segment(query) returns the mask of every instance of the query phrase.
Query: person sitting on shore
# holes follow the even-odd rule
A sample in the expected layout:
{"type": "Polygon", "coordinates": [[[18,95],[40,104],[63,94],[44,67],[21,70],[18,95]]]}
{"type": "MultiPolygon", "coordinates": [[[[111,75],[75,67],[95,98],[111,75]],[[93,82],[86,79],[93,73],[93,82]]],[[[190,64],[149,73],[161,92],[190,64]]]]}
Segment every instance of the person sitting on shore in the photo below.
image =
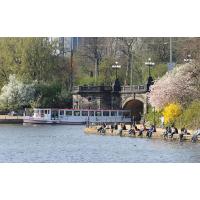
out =
{"type": "Polygon", "coordinates": [[[146,130],[146,128],[144,124],[143,125],[139,130],[139,132],[138,136],[142,136],[144,131],[146,130]]]}
{"type": "Polygon", "coordinates": [[[122,130],[127,130],[126,127],[126,125],[124,123],[122,126],[122,130]]]}
{"type": "Polygon", "coordinates": [[[146,136],[150,138],[152,135],[154,131],[154,125],[150,125],[152,126],[148,129],[146,136]]]}
{"type": "Polygon", "coordinates": [[[113,133],[114,125],[112,123],[110,126],[111,133],[113,133]]]}
{"type": "Polygon", "coordinates": [[[171,126],[168,126],[167,129],[167,134],[168,138],[172,138],[172,130],[173,130],[171,126]]]}
{"type": "Polygon", "coordinates": [[[96,130],[100,133],[105,133],[106,132],[106,128],[104,123],[103,125],[102,125],[96,130]]]}
{"type": "Polygon", "coordinates": [[[194,133],[191,139],[192,142],[197,142],[198,138],[199,135],[200,137],[200,128],[198,128],[194,133]]]}
{"type": "Polygon", "coordinates": [[[117,130],[118,128],[118,124],[116,122],[114,125],[114,129],[117,130]]]}
{"type": "Polygon", "coordinates": [[[171,137],[172,139],[174,134],[178,134],[178,129],[173,125],[172,125],[170,138],[171,137]]]}
{"type": "Polygon", "coordinates": [[[182,141],[183,141],[183,137],[186,133],[187,135],[187,128],[186,130],[185,125],[182,129],[181,127],[181,133],[179,135],[179,140],[182,141]]]}
{"type": "Polygon", "coordinates": [[[135,127],[130,127],[130,129],[128,131],[129,134],[131,134],[135,135],[136,133],[135,129],[133,128],[135,127]]]}
{"type": "Polygon", "coordinates": [[[170,126],[167,126],[164,133],[163,132],[163,137],[166,138],[171,137],[172,130],[170,126]]]}
{"type": "Polygon", "coordinates": [[[186,135],[190,135],[190,134],[186,128],[185,127],[184,134],[186,135]]]}
{"type": "Polygon", "coordinates": [[[106,128],[106,123],[103,123],[103,128],[106,128]]]}
{"type": "Polygon", "coordinates": [[[121,136],[122,136],[122,132],[123,128],[121,127],[123,127],[121,123],[120,125],[121,125],[119,129],[118,128],[117,133],[121,136]]]}
{"type": "Polygon", "coordinates": [[[135,131],[139,131],[139,130],[136,125],[134,127],[135,131]]]}
{"type": "Polygon", "coordinates": [[[97,130],[100,134],[101,130],[102,132],[103,126],[99,126],[101,127],[97,128],[97,130]]]}

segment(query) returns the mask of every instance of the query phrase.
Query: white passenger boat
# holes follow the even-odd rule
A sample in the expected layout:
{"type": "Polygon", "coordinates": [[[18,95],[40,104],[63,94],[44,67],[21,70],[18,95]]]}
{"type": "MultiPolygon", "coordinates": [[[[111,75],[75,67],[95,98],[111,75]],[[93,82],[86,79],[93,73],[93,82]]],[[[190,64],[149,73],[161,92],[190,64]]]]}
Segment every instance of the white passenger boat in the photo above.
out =
{"type": "Polygon", "coordinates": [[[72,124],[77,125],[89,123],[131,123],[132,119],[131,118],[131,112],[128,110],[95,110],[87,109],[89,110],[83,109],[34,109],[34,111],[33,116],[24,116],[23,122],[25,123],[42,124],[72,124]]]}

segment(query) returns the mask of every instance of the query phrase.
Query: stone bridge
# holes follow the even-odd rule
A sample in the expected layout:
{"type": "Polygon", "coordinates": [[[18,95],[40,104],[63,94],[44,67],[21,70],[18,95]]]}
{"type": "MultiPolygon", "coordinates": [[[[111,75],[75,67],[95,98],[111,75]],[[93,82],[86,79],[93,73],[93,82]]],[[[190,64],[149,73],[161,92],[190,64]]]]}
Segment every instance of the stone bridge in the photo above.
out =
{"type": "Polygon", "coordinates": [[[124,86],[122,87],[120,92],[121,96],[121,108],[123,109],[127,109],[132,111],[132,115],[136,117],[135,118],[139,120],[140,119],[142,115],[146,114],[147,110],[147,85],[134,85],[130,86],[124,86]]]}
{"type": "Polygon", "coordinates": [[[147,111],[147,85],[133,85],[131,86],[122,86],[120,91],[116,92],[117,91],[113,91],[113,87],[109,86],[75,86],[73,89],[73,108],[84,109],[127,109],[132,111],[132,115],[137,119],[140,120],[141,116],[145,114],[147,111]]]}

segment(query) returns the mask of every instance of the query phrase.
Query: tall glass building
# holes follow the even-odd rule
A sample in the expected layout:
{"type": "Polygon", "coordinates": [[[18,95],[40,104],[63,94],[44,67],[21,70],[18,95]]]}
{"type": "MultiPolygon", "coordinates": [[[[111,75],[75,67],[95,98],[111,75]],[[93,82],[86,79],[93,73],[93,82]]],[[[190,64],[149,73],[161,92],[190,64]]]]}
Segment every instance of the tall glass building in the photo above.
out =
{"type": "Polygon", "coordinates": [[[71,51],[73,50],[74,52],[78,50],[80,41],[80,38],[78,37],[49,37],[50,41],[54,41],[57,40],[58,42],[58,49],[59,53],[64,55],[65,56],[70,56],[71,51]]]}

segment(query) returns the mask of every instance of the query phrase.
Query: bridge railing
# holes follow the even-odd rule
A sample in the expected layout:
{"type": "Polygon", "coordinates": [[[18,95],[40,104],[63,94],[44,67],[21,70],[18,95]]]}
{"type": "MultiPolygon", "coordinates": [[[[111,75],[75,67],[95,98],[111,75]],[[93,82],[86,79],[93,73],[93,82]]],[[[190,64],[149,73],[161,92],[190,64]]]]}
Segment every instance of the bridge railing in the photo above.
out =
{"type": "Polygon", "coordinates": [[[108,92],[112,91],[112,87],[110,86],[74,86],[73,88],[73,92],[108,92]]]}
{"type": "Polygon", "coordinates": [[[125,86],[122,86],[121,88],[121,92],[136,92],[134,93],[141,92],[146,92],[147,90],[147,85],[129,85],[125,86]]]}
{"type": "MultiPolygon", "coordinates": [[[[110,86],[74,86],[73,88],[73,92],[75,93],[84,92],[110,92],[114,89],[110,86]]],[[[146,92],[147,90],[147,85],[128,85],[124,86],[121,86],[121,92],[125,92],[138,93],[146,92]]]]}

